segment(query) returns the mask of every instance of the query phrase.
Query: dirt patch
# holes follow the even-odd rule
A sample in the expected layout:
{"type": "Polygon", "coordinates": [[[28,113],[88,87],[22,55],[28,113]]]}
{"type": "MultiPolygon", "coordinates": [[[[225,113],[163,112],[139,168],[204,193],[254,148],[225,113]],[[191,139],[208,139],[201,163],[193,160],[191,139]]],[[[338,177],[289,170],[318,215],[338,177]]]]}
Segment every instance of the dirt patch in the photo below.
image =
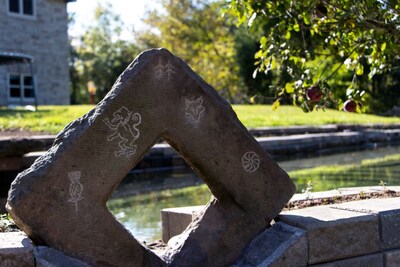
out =
{"type": "Polygon", "coordinates": [[[360,193],[352,195],[340,195],[332,197],[322,198],[314,198],[316,199],[311,198],[304,200],[293,201],[288,203],[283,210],[292,210],[299,209],[316,206],[324,205],[337,204],[347,202],[362,200],[368,199],[387,198],[400,197],[400,192],[390,190],[386,190],[381,192],[369,192],[365,193],[361,191],[360,193]]]}

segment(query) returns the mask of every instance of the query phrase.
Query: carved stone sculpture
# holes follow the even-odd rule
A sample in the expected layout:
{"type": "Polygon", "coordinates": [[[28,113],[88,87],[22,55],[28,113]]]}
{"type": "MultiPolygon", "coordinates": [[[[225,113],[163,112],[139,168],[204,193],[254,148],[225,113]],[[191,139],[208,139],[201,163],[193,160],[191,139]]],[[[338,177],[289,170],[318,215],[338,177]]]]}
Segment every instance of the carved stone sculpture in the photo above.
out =
{"type": "Polygon", "coordinates": [[[212,87],[205,82],[182,61],[164,49],[146,51],[138,56],[118,79],[109,93],[92,111],[68,125],[57,137],[51,149],[28,169],[18,175],[13,183],[9,193],[7,208],[17,225],[27,233],[37,245],[46,245],[94,266],[224,266],[234,261],[248,243],[276,217],[294,192],[295,188],[288,176],[259,145],[237,118],[229,104],[222,99],[212,87]],[[106,202],[125,175],[136,165],[159,138],[163,138],[181,155],[209,187],[214,197],[200,214],[181,235],[177,244],[170,248],[162,255],[158,255],[135,239],[113,216],[106,207],[106,202]]]}

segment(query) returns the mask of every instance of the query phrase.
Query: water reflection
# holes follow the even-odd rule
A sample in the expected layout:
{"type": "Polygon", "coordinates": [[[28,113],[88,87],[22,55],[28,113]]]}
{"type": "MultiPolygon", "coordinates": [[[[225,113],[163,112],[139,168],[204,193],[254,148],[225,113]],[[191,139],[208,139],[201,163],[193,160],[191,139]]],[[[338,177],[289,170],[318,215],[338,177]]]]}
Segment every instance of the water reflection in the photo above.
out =
{"type": "MultiPolygon", "coordinates": [[[[160,210],[164,208],[206,204],[212,195],[205,184],[200,185],[201,180],[192,173],[181,171],[171,173],[163,173],[159,175],[151,174],[134,177],[135,182],[125,182],[119,187],[113,197],[107,204],[110,210],[116,217],[137,239],[149,242],[161,238],[161,229],[160,210]]],[[[333,155],[326,155],[315,158],[310,158],[279,162],[280,166],[287,171],[297,186],[298,194],[304,188],[309,180],[314,184],[314,191],[323,191],[343,187],[366,186],[377,186],[382,179],[389,185],[400,185],[400,146],[363,151],[349,152],[333,155]]]]}
{"type": "Polygon", "coordinates": [[[202,185],[176,189],[159,191],[133,196],[129,197],[115,198],[107,202],[107,206],[114,215],[128,230],[132,232],[135,237],[140,240],[150,242],[161,238],[161,227],[160,210],[164,208],[180,207],[192,205],[204,205],[209,201],[211,194],[206,185],[202,185]]]}

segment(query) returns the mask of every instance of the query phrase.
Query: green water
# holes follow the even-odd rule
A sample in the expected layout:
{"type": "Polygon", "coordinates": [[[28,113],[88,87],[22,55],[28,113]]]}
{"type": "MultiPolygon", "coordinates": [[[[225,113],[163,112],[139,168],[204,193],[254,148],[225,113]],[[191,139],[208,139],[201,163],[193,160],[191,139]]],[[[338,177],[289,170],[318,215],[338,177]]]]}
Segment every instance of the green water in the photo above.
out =
{"type": "MultiPolygon", "coordinates": [[[[315,158],[294,160],[279,163],[281,167],[287,171],[297,187],[298,194],[307,187],[307,182],[311,181],[313,185],[313,191],[322,191],[335,189],[343,187],[366,186],[375,186],[379,185],[380,181],[384,181],[388,186],[400,185],[400,147],[393,147],[389,148],[384,148],[367,151],[351,152],[315,158]]],[[[110,210],[118,220],[140,240],[150,242],[161,238],[161,229],[160,210],[164,208],[206,204],[210,198],[211,194],[206,185],[200,185],[180,189],[168,190],[162,190],[136,196],[113,198],[107,204],[110,210]]]]}

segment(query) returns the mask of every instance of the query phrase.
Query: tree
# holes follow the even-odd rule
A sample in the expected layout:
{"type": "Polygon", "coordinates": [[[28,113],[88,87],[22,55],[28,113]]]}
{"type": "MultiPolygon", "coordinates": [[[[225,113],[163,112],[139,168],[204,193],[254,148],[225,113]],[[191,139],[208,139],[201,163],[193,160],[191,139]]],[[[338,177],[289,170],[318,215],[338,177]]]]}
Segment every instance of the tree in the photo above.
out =
{"type": "Polygon", "coordinates": [[[345,0],[291,0],[269,1],[247,0],[231,0],[228,6],[228,12],[234,16],[239,24],[247,23],[252,32],[259,40],[260,49],[255,53],[257,71],[262,73],[277,72],[279,77],[275,84],[278,99],[275,103],[275,107],[279,106],[279,101],[288,96],[292,97],[294,105],[299,105],[306,111],[333,105],[341,107],[341,103],[337,96],[345,93],[346,97],[356,101],[358,109],[361,109],[361,100],[371,98],[371,94],[366,87],[361,87],[367,81],[371,84],[376,75],[384,75],[399,68],[400,34],[400,5],[397,0],[363,0],[359,1],[345,0]]]}
{"type": "Polygon", "coordinates": [[[212,2],[207,1],[191,0],[162,0],[163,11],[151,11],[146,17],[145,22],[150,26],[150,30],[140,33],[137,39],[141,45],[148,48],[161,46],[167,48],[187,62],[189,65],[219,91],[221,95],[232,102],[241,101],[243,85],[240,78],[235,47],[234,28],[227,18],[221,16],[222,3],[214,1],[212,2]]]}
{"type": "Polygon", "coordinates": [[[88,90],[87,83],[92,80],[97,90],[96,93],[96,100],[102,99],[111,88],[118,77],[140,51],[139,48],[130,42],[120,38],[121,33],[124,25],[119,16],[114,14],[109,3],[106,6],[98,5],[95,11],[94,24],[88,28],[86,32],[81,36],[79,40],[75,40],[75,44],[71,46],[72,51],[70,59],[70,71],[73,96],[76,99],[72,99],[74,103],[87,103],[88,90]],[[84,95],[86,99],[82,99],[84,95]]]}

